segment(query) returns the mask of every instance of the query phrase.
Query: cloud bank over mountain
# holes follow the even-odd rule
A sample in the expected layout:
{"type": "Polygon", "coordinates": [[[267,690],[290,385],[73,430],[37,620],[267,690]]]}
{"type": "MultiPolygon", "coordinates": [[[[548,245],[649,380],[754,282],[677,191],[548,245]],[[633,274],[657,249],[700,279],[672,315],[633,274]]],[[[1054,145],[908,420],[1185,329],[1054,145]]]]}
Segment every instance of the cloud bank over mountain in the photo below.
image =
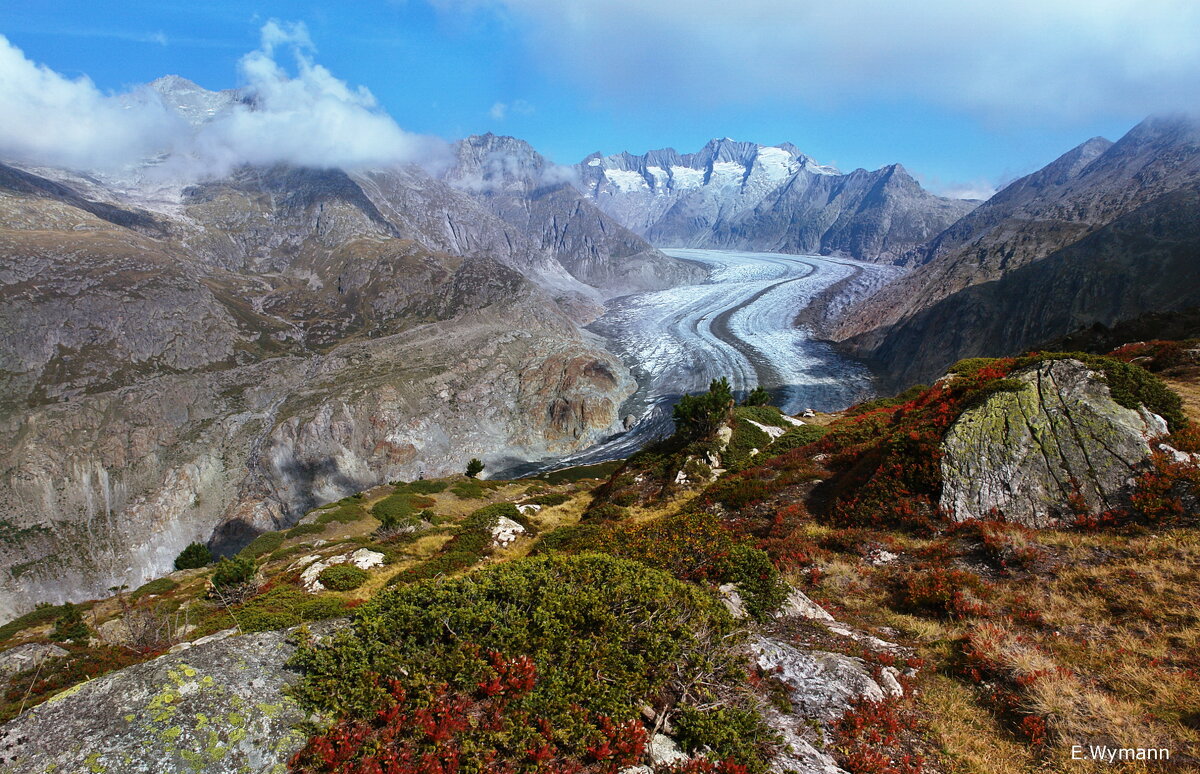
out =
{"type": "Polygon", "coordinates": [[[443,141],[405,131],[384,111],[365,87],[353,87],[313,60],[315,49],[304,25],[270,21],[262,26],[260,48],[242,57],[238,68],[242,87],[208,115],[188,117],[175,109],[166,95],[145,86],[123,94],[104,94],[87,78],[70,79],[30,60],[8,40],[0,35],[0,156],[25,162],[113,172],[153,157],[163,158],[162,172],[187,177],[220,176],[239,164],[289,163],[303,166],[353,168],[414,162],[433,163],[448,156],[443,141]]]}
{"type": "Polygon", "coordinates": [[[526,37],[529,50],[551,71],[563,73],[596,94],[612,99],[720,104],[798,98],[816,106],[871,100],[916,99],[965,111],[1002,125],[1050,118],[1068,122],[1116,112],[1133,117],[1181,107],[1181,95],[1200,93],[1200,4],[1184,0],[1002,0],[985,4],[946,0],[899,4],[888,0],[846,0],[836,3],[788,0],[746,0],[733,6],[719,0],[696,0],[685,7],[668,0],[434,0],[448,13],[493,12],[526,37]]]}

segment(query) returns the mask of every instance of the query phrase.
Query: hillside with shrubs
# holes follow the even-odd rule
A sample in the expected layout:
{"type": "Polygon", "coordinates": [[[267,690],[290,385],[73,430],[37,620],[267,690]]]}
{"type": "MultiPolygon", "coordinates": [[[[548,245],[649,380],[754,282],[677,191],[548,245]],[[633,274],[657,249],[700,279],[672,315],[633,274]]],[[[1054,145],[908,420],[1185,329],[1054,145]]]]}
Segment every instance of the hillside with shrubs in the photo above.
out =
{"type": "MultiPolygon", "coordinates": [[[[0,629],[0,667],[8,667],[0,713],[4,771],[32,771],[31,729],[45,741],[89,732],[89,711],[105,707],[107,734],[188,770],[371,773],[718,774],[939,774],[1109,770],[1106,761],[1072,759],[1073,747],[1168,749],[1169,760],[1124,762],[1126,771],[1200,770],[1200,390],[1195,342],[1148,342],[1100,354],[1056,353],[963,361],[936,383],[829,415],[785,417],[760,390],[739,402],[722,379],[676,405],[676,431],[625,461],[504,482],[465,476],[388,484],[316,509],[287,530],[262,534],[236,555],[214,559],[203,545],[189,546],[168,576],[87,604],[40,608],[0,629]],[[194,682],[210,691],[243,675],[193,665],[252,636],[286,653],[270,671],[279,698],[237,705],[200,722],[182,708],[194,682]],[[144,705],[110,696],[123,676],[156,663],[180,677],[144,705]],[[292,733],[264,748],[251,731],[278,717],[294,718],[292,733]],[[988,467],[1002,486],[963,493],[960,472],[988,467]],[[82,719],[45,728],[66,707],[82,719]],[[180,740],[207,739],[199,759],[180,740]],[[1067,444],[1060,418],[1070,415],[1076,437],[1067,444]]],[[[66,743],[55,759],[93,771],[124,771],[117,752],[74,758],[66,743]]]]}

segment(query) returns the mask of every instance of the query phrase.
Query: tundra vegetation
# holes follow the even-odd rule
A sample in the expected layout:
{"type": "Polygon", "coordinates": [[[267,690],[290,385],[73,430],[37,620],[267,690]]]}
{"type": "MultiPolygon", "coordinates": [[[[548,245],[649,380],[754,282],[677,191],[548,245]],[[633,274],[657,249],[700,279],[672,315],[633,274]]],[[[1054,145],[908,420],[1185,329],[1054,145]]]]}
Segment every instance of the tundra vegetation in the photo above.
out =
{"type": "MultiPolygon", "coordinates": [[[[762,773],[782,743],[768,719],[793,707],[774,674],[747,658],[746,642],[758,632],[800,648],[839,652],[864,659],[876,676],[896,668],[905,694],[855,702],[824,729],[824,748],[850,774],[970,772],[1104,771],[1106,763],[1070,760],[1072,745],[1165,748],[1185,767],[1200,745],[1200,589],[1194,570],[1200,563],[1200,471],[1186,456],[1200,450],[1192,392],[1200,379],[1190,348],[1153,341],[1100,356],[1072,354],[1103,378],[1118,404],[1154,410],[1170,427],[1134,478],[1125,503],[1104,513],[1075,512],[1052,528],[1036,530],[995,518],[956,523],[940,510],[942,437],[963,412],[1016,385],[1016,373],[1062,354],[965,361],[938,383],[795,424],[755,398],[738,407],[725,383],[680,403],[677,434],[619,464],[512,482],[456,478],[390,484],[318,509],[285,531],[268,533],[212,567],[181,570],[122,597],[79,605],[76,612],[93,633],[129,613],[189,622],[139,646],[87,638],[64,642],[68,654],[51,672],[18,674],[9,682],[0,717],[10,716],[90,676],[155,656],[178,641],[232,628],[255,632],[347,615],[351,622],[332,638],[306,640],[292,663],[302,673],[293,696],[322,719],[290,765],[295,772],[615,772],[641,762],[655,732],[666,730],[694,760],[657,771],[762,773]],[[800,589],[861,637],[846,637],[809,620],[775,617],[791,586],[800,589]],[[305,588],[305,568],[364,549],[383,557],[382,565],[329,564],[317,576],[324,591],[305,588]],[[722,603],[720,588],[739,593],[747,616],[736,620],[722,603]],[[522,525],[512,542],[499,546],[492,536],[505,519],[522,525]]],[[[61,610],[40,608],[0,629],[5,645],[44,641],[60,630],[61,610]]]]}

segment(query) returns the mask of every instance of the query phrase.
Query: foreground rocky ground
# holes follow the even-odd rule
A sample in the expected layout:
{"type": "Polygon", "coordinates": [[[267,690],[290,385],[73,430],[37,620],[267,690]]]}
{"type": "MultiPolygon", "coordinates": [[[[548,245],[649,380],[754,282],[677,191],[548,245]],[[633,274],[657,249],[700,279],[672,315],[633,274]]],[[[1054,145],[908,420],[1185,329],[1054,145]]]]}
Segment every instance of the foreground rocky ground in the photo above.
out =
{"type": "Polygon", "coordinates": [[[964,362],[938,384],[832,416],[791,418],[765,406],[728,407],[721,397],[682,419],[679,435],[622,463],[509,483],[452,479],[381,486],[309,514],[296,528],[262,535],[241,554],[257,574],[245,583],[222,582],[223,568],[186,570],[82,607],[78,623],[60,608],[43,608],[1,629],[0,669],[11,663],[0,740],[4,771],[158,771],[169,760],[173,771],[545,771],[804,772],[868,774],[1109,770],[1092,750],[1168,750],[1169,760],[1126,761],[1124,771],[1189,771],[1198,766],[1200,603],[1195,413],[1138,362],[1186,394],[1200,382],[1190,343],[1123,347],[1114,359],[1058,356],[964,362]]]}

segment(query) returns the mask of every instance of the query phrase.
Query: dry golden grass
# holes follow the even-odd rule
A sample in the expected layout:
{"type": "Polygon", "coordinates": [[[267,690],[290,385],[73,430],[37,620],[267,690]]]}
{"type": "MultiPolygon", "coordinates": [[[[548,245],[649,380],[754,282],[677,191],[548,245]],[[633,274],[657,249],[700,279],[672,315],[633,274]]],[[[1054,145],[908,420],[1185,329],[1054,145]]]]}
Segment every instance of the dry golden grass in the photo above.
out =
{"type": "Polygon", "coordinates": [[[1013,740],[992,714],[979,706],[970,689],[957,681],[941,675],[930,675],[923,683],[916,700],[926,722],[930,740],[936,745],[949,774],[1019,774],[1037,770],[1036,759],[1025,746],[1013,740]]]}

